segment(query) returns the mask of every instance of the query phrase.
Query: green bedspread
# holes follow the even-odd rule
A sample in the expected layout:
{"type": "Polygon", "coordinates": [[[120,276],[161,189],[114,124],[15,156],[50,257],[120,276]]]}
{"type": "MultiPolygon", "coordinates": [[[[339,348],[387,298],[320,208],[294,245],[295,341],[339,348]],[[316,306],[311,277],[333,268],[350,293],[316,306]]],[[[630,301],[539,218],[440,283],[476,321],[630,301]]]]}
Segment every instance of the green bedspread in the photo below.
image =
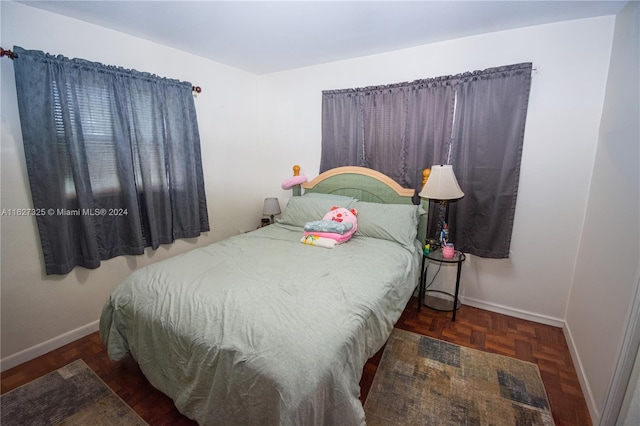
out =
{"type": "Polygon", "coordinates": [[[236,236],[138,270],[119,285],[105,305],[100,322],[100,332],[112,360],[119,360],[129,354],[133,356],[150,382],[173,399],[178,409],[201,424],[284,425],[356,425],[365,423],[364,412],[359,399],[359,382],[365,362],[382,347],[416,286],[419,268],[419,249],[412,253],[401,245],[385,240],[355,236],[348,242],[331,249],[300,244],[303,229],[275,224],[249,233],[236,236]]]}

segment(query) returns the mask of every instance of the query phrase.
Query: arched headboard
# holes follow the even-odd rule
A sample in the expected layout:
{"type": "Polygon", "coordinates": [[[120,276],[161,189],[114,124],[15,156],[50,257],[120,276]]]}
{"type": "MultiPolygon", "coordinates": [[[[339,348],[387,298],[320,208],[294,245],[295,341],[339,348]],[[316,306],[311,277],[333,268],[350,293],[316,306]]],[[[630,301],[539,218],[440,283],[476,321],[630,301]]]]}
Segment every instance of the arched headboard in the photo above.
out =
{"type": "MultiPolygon", "coordinates": [[[[406,204],[413,205],[416,197],[415,190],[404,188],[388,176],[375,170],[356,166],[345,166],[332,169],[322,173],[312,180],[301,185],[305,193],[325,193],[350,196],[362,201],[386,204],[406,204]]],[[[418,238],[424,245],[426,237],[427,223],[428,200],[422,199],[421,203],[426,212],[420,217],[418,231],[418,238]]],[[[423,172],[423,187],[429,174],[429,168],[423,172]]],[[[294,195],[301,195],[300,187],[293,187],[294,195]]],[[[299,166],[294,166],[294,175],[300,171],[299,166]]]]}

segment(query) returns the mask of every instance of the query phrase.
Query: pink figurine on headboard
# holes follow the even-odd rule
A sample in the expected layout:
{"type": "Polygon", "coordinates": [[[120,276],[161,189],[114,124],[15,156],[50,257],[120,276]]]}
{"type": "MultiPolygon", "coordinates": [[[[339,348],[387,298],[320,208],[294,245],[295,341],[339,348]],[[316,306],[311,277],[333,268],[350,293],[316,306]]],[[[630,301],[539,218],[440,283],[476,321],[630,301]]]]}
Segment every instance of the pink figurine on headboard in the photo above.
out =
{"type": "Polygon", "coordinates": [[[307,177],[304,175],[299,173],[301,167],[297,165],[293,167],[294,172],[294,176],[283,181],[282,184],[282,189],[287,190],[292,188],[297,185],[307,182],[307,177]]]}

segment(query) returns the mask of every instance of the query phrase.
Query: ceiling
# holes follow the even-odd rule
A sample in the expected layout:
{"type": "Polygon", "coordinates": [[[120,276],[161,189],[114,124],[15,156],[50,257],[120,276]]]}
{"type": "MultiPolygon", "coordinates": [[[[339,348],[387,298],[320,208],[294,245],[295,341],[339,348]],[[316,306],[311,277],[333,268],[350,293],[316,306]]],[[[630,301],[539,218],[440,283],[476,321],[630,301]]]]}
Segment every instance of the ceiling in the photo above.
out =
{"type": "Polygon", "coordinates": [[[627,1],[531,1],[521,0],[499,1],[59,1],[19,1],[24,4],[81,20],[175,48],[256,74],[263,74],[384,52],[471,35],[568,20],[616,14],[627,1]]]}

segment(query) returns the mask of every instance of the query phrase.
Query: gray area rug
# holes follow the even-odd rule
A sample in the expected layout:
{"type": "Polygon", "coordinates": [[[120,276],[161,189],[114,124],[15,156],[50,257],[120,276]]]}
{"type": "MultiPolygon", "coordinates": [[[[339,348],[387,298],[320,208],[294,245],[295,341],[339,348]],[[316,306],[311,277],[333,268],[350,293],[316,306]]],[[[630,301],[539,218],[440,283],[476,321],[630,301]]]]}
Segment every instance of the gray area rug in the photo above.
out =
{"type": "Polygon", "coordinates": [[[394,329],[387,343],[364,407],[368,426],[415,425],[496,425],[548,426],[554,424],[548,400],[537,365],[508,357],[479,351],[398,329],[394,329]]]}
{"type": "Polygon", "coordinates": [[[60,369],[28,383],[1,396],[0,400],[1,426],[21,425],[148,425],[100,379],[82,360],[78,360],[60,369]]]}

